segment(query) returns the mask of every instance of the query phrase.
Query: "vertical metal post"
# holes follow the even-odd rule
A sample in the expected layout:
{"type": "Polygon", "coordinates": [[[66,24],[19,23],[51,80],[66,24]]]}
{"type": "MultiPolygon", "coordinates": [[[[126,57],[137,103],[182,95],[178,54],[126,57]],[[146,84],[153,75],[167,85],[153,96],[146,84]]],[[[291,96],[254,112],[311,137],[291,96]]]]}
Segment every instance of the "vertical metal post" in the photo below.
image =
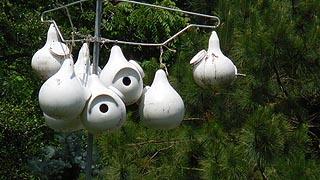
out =
{"type": "Polygon", "coordinates": [[[93,134],[89,132],[88,131],[87,148],[86,160],[85,173],[85,179],[87,180],[91,180],[92,164],[92,159],[93,143],[93,134]]]}
{"type": "Polygon", "coordinates": [[[94,36],[96,41],[94,42],[93,53],[93,74],[97,74],[98,72],[99,54],[99,42],[101,38],[100,35],[101,20],[102,4],[102,0],[96,0],[96,9],[95,26],[95,32],[94,36]]]}
{"type": "MultiPolygon", "coordinates": [[[[101,19],[102,5],[102,0],[96,0],[96,8],[95,27],[95,31],[94,36],[96,40],[94,43],[93,48],[93,74],[98,74],[99,53],[99,41],[101,37],[100,36],[101,19]]],[[[88,131],[87,148],[87,154],[86,161],[85,174],[86,180],[91,180],[92,178],[91,174],[92,170],[92,161],[93,141],[93,134],[89,132],[88,131]]]]}

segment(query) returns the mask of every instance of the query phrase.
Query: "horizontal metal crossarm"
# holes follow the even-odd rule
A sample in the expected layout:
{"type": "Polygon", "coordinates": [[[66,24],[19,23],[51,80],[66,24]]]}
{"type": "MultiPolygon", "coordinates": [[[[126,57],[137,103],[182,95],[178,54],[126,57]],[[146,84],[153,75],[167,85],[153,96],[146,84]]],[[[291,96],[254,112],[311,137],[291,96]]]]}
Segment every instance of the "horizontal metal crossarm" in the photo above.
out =
{"type": "MultiPolygon", "coordinates": [[[[136,1],[128,0],[114,0],[114,2],[126,2],[140,5],[147,6],[160,9],[166,9],[164,10],[179,12],[185,14],[190,14],[190,15],[203,17],[213,19],[218,22],[216,23],[217,24],[212,26],[215,28],[216,28],[220,25],[220,21],[219,17],[215,16],[209,15],[193,12],[177,9],[166,7],[158,5],[150,4],[136,1]]],[[[108,1],[113,1],[111,0],[105,0],[108,1]]]]}
{"type": "Polygon", "coordinates": [[[67,9],[67,7],[77,4],[85,2],[90,0],[80,0],[75,2],[74,2],[52,9],[42,12],[41,17],[41,21],[43,22],[47,22],[54,23],[62,42],[68,43],[73,42],[88,42],[109,43],[115,43],[132,45],[147,46],[163,46],[167,44],[174,39],[191,27],[208,28],[216,28],[220,25],[220,21],[219,17],[193,12],[177,9],[151,4],[136,1],[126,0],[106,0],[104,1],[111,2],[124,2],[136,4],[150,7],[162,9],[187,14],[213,19],[217,23],[213,25],[194,24],[190,24],[169,38],[163,42],[161,43],[153,43],[135,42],[120,40],[114,40],[102,37],[97,38],[90,35],[85,36],[84,38],[80,39],[65,40],[63,37],[54,20],[45,20],[44,17],[45,14],[51,12],[65,8],[67,9]]]}
{"type": "Polygon", "coordinates": [[[167,44],[178,36],[184,32],[188,29],[192,27],[212,28],[215,28],[212,26],[203,25],[195,24],[191,24],[187,26],[165,41],[161,43],[149,43],[137,42],[133,42],[117,40],[113,40],[105,38],[102,37],[100,41],[102,43],[114,43],[125,44],[132,45],[149,46],[163,46],[167,44]]]}

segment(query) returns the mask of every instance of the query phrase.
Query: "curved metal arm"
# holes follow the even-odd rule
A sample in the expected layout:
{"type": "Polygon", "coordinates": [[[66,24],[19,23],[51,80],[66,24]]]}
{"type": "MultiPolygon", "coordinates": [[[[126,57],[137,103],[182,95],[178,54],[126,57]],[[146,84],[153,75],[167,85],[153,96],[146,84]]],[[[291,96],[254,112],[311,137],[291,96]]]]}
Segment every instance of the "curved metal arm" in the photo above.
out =
{"type": "Polygon", "coordinates": [[[198,13],[183,10],[166,7],[152,4],[129,0],[103,0],[105,1],[118,3],[119,2],[125,2],[152,7],[155,8],[163,9],[192,15],[197,16],[213,19],[216,21],[216,25],[206,25],[194,24],[190,24],[165,41],[161,43],[149,43],[137,42],[133,42],[118,40],[113,40],[105,38],[94,38],[89,36],[83,39],[79,39],[65,40],[63,37],[54,20],[45,20],[44,17],[45,14],[51,12],[61,9],[66,8],[70,6],[84,2],[88,1],[90,0],[80,0],[75,2],[71,3],[52,9],[42,12],[41,17],[41,21],[43,22],[47,22],[54,23],[55,27],[57,30],[62,42],[74,42],[78,41],[82,42],[85,41],[103,43],[110,43],[108,42],[116,43],[133,45],[150,46],[164,46],[191,27],[212,28],[216,28],[220,25],[220,21],[219,17],[198,13]]]}
{"type": "Polygon", "coordinates": [[[117,40],[113,40],[101,37],[101,43],[114,43],[125,44],[132,45],[149,46],[164,46],[181,34],[187,30],[188,29],[192,27],[212,28],[215,28],[215,26],[203,25],[195,24],[191,24],[187,26],[165,41],[161,43],[149,43],[137,42],[133,42],[117,40]]]}
{"type": "Polygon", "coordinates": [[[177,9],[166,7],[158,5],[150,4],[136,1],[128,0],[114,0],[117,2],[126,2],[136,4],[152,7],[160,9],[163,9],[171,11],[180,12],[185,14],[189,14],[191,15],[203,17],[213,19],[218,22],[217,23],[217,24],[212,26],[212,28],[216,28],[220,25],[220,21],[219,17],[215,16],[209,15],[193,12],[177,9]]]}
{"type": "Polygon", "coordinates": [[[44,22],[52,22],[52,20],[45,20],[44,17],[45,14],[51,12],[61,9],[77,4],[88,1],[90,0],[78,0],[80,1],[73,2],[59,7],[48,10],[42,12],[41,17],[41,21],[44,22]]]}

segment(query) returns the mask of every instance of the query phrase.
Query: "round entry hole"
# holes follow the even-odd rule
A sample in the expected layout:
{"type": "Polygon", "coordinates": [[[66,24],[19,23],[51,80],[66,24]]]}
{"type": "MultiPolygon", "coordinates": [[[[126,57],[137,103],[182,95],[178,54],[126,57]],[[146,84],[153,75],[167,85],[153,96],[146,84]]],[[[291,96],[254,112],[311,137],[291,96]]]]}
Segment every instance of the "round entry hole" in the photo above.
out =
{"type": "Polygon", "coordinates": [[[108,105],[104,104],[101,104],[99,108],[102,113],[104,113],[108,112],[109,107],[108,109],[108,105]]]}
{"type": "Polygon", "coordinates": [[[131,79],[128,77],[124,77],[122,81],[125,86],[129,86],[131,83],[131,79]]]}

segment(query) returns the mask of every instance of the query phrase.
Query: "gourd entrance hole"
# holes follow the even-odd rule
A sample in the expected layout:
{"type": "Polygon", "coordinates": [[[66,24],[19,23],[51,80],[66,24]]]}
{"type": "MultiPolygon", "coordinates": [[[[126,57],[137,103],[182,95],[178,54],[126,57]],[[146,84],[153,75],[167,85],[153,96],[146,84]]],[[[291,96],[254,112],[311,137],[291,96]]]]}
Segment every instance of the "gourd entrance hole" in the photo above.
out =
{"type": "Polygon", "coordinates": [[[102,113],[104,113],[108,112],[109,108],[107,104],[101,104],[99,108],[102,113]]]}
{"type": "Polygon", "coordinates": [[[131,79],[128,77],[124,77],[122,80],[122,81],[125,86],[129,86],[131,83],[131,79]]]}

